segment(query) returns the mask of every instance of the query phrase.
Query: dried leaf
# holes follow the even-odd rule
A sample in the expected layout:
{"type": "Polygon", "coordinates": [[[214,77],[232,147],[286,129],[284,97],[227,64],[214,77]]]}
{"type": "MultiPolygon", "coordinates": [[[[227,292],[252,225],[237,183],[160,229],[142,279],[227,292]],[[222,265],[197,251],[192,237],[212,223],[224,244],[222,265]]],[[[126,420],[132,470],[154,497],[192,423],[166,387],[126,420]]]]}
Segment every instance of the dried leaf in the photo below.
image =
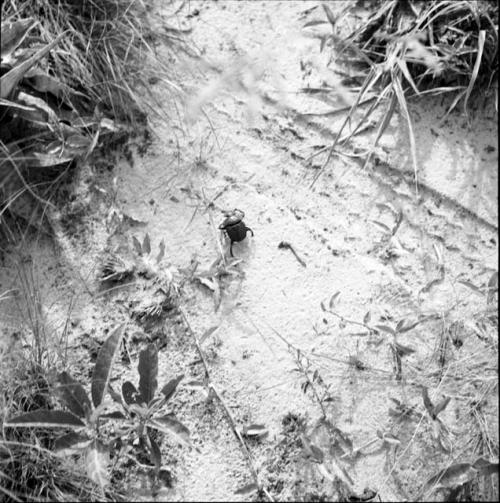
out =
{"type": "Polygon", "coordinates": [[[252,424],[243,427],[241,432],[243,436],[247,437],[262,438],[268,435],[268,431],[266,427],[263,425],[256,424],[252,424]]]}
{"type": "Polygon", "coordinates": [[[124,332],[125,324],[121,324],[112,332],[103,344],[99,352],[92,376],[91,393],[94,407],[98,407],[102,402],[108,386],[111,374],[113,364],[120,349],[121,342],[124,332]]]}

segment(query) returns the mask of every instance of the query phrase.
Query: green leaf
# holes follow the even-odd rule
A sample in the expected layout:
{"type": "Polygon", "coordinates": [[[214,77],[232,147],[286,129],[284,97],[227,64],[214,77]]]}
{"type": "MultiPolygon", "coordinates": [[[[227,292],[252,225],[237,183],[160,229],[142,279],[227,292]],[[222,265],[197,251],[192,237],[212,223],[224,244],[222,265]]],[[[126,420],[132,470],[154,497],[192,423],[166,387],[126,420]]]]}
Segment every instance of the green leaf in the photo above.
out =
{"type": "Polygon", "coordinates": [[[213,326],[206,330],[201,336],[199,340],[200,345],[211,335],[219,328],[219,325],[215,325],[217,326],[213,326]]]}
{"type": "Polygon", "coordinates": [[[172,437],[180,443],[189,446],[191,446],[189,429],[171,415],[166,415],[162,417],[155,417],[149,422],[149,426],[150,426],[172,437]]]}
{"type": "Polygon", "coordinates": [[[395,331],[390,327],[385,325],[376,325],[375,327],[377,330],[385,332],[391,334],[391,335],[395,335],[395,331]]]}
{"type": "Polygon", "coordinates": [[[70,374],[65,371],[58,375],[58,381],[61,385],[57,387],[57,392],[70,410],[77,416],[81,418],[86,417],[92,408],[91,403],[85,390],[79,382],[72,378],[70,374]]]}
{"type": "Polygon", "coordinates": [[[77,416],[70,412],[55,410],[51,410],[39,409],[39,410],[23,414],[15,417],[4,423],[5,426],[18,427],[37,427],[60,428],[79,428],[86,425],[77,416]]]}
{"type": "Polygon", "coordinates": [[[451,399],[451,397],[447,397],[444,399],[438,404],[433,408],[433,413],[432,417],[435,418],[439,415],[438,414],[446,408],[451,399]]]}
{"type": "Polygon", "coordinates": [[[134,403],[137,403],[138,393],[137,389],[135,387],[130,381],[127,381],[122,384],[122,395],[124,400],[127,405],[130,405],[134,403]]]}
{"type": "Polygon", "coordinates": [[[151,343],[140,353],[139,358],[138,370],[140,378],[139,383],[139,389],[141,400],[148,405],[154,397],[157,387],[158,359],[158,352],[155,344],[151,343]]]}
{"type": "Polygon", "coordinates": [[[147,431],[148,439],[149,443],[148,448],[150,455],[151,460],[155,467],[157,472],[159,472],[161,465],[161,452],[160,448],[154,439],[151,431],[148,427],[147,431]]]}
{"type": "Polygon", "coordinates": [[[257,484],[255,483],[250,483],[238,489],[233,493],[236,495],[248,495],[258,490],[259,488],[257,484]]]}
{"type": "Polygon", "coordinates": [[[183,374],[171,380],[162,388],[161,393],[164,395],[166,403],[172,397],[176,390],[178,385],[185,375],[183,374]]]}
{"type": "Polygon", "coordinates": [[[425,407],[430,416],[434,419],[433,412],[434,407],[429,397],[427,388],[426,387],[422,387],[422,391],[423,401],[425,407]]]}
{"type": "Polygon", "coordinates": [[[396,351],[401,355],[399,356],[406,356],[416,352],[416,351],[413,347],[403,345],[397,342],[395,344],[396,351]]]}
{"type": "Polygon", "coordinates": [[[329,22],[331,24],[332,28],[335,26],[336,22],[336,20],[329,6],[323,3],[322,6],[325,12],[329,22]]]}
{"type": "Polygon", "coordinates": [[[109,477],[107,468],[109,461],[109,453],[101,442],[94,440],[90,448],[88,448],[85,461],[86,461],[86,466],[88,477],[102,489],[104,489],[109,483],[109,477]]]}
{"type": "Polygon", "coordinates": [[[0,77],[0,98],[7,99],[24,75],[31,67],[48,54],[53,47],[59,43],[62,38],[66,35],[67,30],[59,35],[56,39],[40,50],[27,60],[13,68],[8,72],[0,77]]]}
{"type": "Polygon", "coordinates": [[[31,30],[36,24],[35,18],[26,18],[10,23],[5,22],[1,24],[1,35],[0,56],[3,61],[6,58],[17,49],[31,30]]]}
{"type": "Polygon", "coordinates": [[[452,488],[464,484],[469,481],[475,476],[477,472],[470,463],[458,463],[448,467],[448,468],[442,470],[428,480],[426,484],[426,488],[436,488],[445,487],[452,488]]]}
{"type": "Polygon", "coordinates": [[[165,250],[165,243],[163,239],[162,239],[159,246],[160,250],[158,255],[156,258],[156,262],[158,265],[164,256],[165,250]]]}
{"type": "Polygon", "coordinates": [[[136,253],[140,256],[142,256],[142,247],[138,239],[134,236],[132,238],[133,243],[136,253]]]}
{"type": "Polygon", "coordinates": [[[143,253],[149,255],[151,251],[151,248],[149,235],[147,232],[146,234],[143,241],[142,248],[143,253]]]}
{"type": "Polygon", "coordinates": [[[113,365],[118,353],[119,353],[121,342],[124,332],[125,324],[121,324],[112,332],[103,344],[99,352],[92,376],[91,392],[93,404],[96,408],[101,404],[106,393],[110,378],[113,365]]]}
{"type": "Polygon", "coordinates": [[[58,455],[65,455],[72,454],[76,450],[81,450],[85,448],[90,444],[92,440],[86,435],[80,434],[73,431],[60,437],[55,441],[54,445],[54,449],[58,455]]]}

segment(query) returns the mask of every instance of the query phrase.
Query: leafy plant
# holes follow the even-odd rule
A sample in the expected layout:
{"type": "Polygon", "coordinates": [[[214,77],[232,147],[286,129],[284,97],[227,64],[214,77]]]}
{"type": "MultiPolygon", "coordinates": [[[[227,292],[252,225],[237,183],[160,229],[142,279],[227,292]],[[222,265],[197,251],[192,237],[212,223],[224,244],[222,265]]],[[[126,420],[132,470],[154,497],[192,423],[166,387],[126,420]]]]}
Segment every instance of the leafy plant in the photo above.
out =
{"type": "Polygon", "coordinates": [[[126,381],[122,384],[121,397],[115,394],[114,398],[122,404],[128,419],[128,427],[133,424],[133,430],[139,440],[140,446],[147,452],[154,467],[154,474],[158,477],[162,464],[160,447],[154,437],[153,430],[169,435],[181,444],[191,446],[189,429],[174,417],[173,413],[166,413],[162,409],[174,395],[179,384],[185,376],[181,375],[167,382],[157,394],[158,383],[157,379],[158,369],[158,352],[155,344],[149,344],[139,355],[138,371],[139,375],[139,389],[137,389],[132,382],[126,381]]]}
{"type": "Polygon", "coordinates": [[[103,344],[99,352],[92,376],[90,398],[82,385],[67,372],[58,373],[56,393],[68,410],[38,409],[9,419],[4,425],[12,428],[24,427],[58,429],[67,429],[72,430],[58,438],[55,442],[54,450],[58,455],[77,454],[84,459],[88,477],[103,490],[110,482],[109,466],[111,455],[115,454],[116,446],[125,441],[125,450],[133,450],[134,441],[138,440],[140,448],[148,454],[154,467],[154,475],[158,476],[162,466],[161,453],[159,445],[153,434],[153,430],[169,435],[182,444],[190,446],[189,430],[171,414],[162,410],[175,393],[183,375],[168,381],[161,390],[161,395],[157,396],[158,353],[155,345],[151,344],[140,353],[138,366],[139,378],[139,390],[129,381],[123,382],[121,395],[116,393],[109,384],[113,365],[119,352],[124,331],[124,325],[120,325],[110,335],[103,344]],[[113,401],[104,400],[108,391],[116,404],[120,404],[120,410],[112,410],[113,401]],[[107,425],[109,421],[119,421],[119,427],[111,430],[107,425]]]}
{"type": "Polygon", "coordinates": [[[124,418],[122,414],[106,414],[109,404],[104,399],[108,390],[113,364],[120,349],[124,331],[124,325],[119,325],[107,338],[99,352],[92,376],[91,391],[92,402],[82,385],[66,372],[60,373],[57,377],[58,385],[56,389],[57,394],[70,411],[58,410],[40,409],[14,417],[7,421],[5,425],[11,427],[42,427],[54,429],[70,429],[71,431],[58,438],[55,444],[55,450],[61,454],[72,453],[77,453],[84,456],[88,477],[103,489],[109,482],[107,467],[109,463],[110,445],[104,442],[102,429],[103,421],[113,418],[124,418]]]}

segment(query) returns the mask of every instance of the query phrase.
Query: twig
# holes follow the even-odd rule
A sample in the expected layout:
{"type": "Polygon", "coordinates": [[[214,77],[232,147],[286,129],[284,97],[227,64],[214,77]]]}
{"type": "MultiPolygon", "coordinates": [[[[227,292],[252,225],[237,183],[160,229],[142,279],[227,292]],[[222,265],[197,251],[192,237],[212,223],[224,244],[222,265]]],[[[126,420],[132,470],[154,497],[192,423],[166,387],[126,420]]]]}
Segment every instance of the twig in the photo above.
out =
{"type": "Polygon", "coordinates": [[[187,327],[195,342],[196,347],[199,354],[205,370],[205,378],[209,389],[216,397],[220,403],[224,411],[232,429],[239,443],[244,454],[250,471],[255,484],[257,485],[259,491],[262,491],[267,496],[270,501],[274,501],[272,497],[259,481],[258,475],[256,470],[254,464],[251,454],[245,441],[237,427],[234,419],[230,411],[211,381],[208,365],[203,352],[198,338],[191,326],[183,309],[179,308],[181,314],[187,327]]]}
{"type": "Polygon", "coordinates": [[[306,267],[306,263],[300,258],[294,249],[291,244],[285,241],[281,241],[278,246],[278,248],[283,249],[287,248],[288,249],[292,252],[300,264],[304,267],[306,267]]]}

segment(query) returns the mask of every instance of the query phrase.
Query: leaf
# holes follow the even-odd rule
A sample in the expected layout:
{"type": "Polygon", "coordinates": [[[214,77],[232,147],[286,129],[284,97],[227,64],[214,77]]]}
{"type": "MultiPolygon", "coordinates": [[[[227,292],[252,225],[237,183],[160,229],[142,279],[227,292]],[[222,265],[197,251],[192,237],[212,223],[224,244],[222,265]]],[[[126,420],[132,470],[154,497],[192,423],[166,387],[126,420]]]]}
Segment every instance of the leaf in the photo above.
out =
{"type": "Polygon", "coordinates": [[[154,428],[173,437],[175,439],[180,443],[189,446],[191,446],[189,429],[176,419],[169,415],[161,417],[155,417],[150,421],[149,425],[154,428]]]}
{"type": "Polygon", "coordinates": [[[30,74],[26,74],[25,80],[27,80],[30,86],[36,90],[43,93],[50,93],[61,99],[68,94],[73,93],[73,90],[69,86],[52,76],[39,72],[28,73],[30,74]]]}
{"type": "Polygon", "coordinates": [[[488,288],[491,289],[497,289],[498,287],[498,273],[499,272],[495,271],[490,278],[488,282],[488,288]]]}
{"type": "Polygon", "coordinates": [[[308,457],[312,458],[315,462],[319,463],[323,463],[324,459],[324,454],[322,450],[310,442],[308,438],[301,434],[301,439],[303,446],[305,452],[308,457]]]}
{"type": "Polygon", "coordinates": [[[438,414],[446,408],[451,399],[451,397],[447,397],[440,402],[440,403],[435,406],[434,405],[432,417],[435,418],[439,415],[438,414]]]}
{"type": "Polygon", "coordinates": [[[470,463],[459,463],[450,466],[447,468],[440,471],[426,482],[425,486],[428,488],[435,486],[436,489],[440,487],[447,487],[452,488],[464,484],[472,479],[476,475],[476,471],[470,463]]]}
{"type": "Polygon", "coordinates": [[[127,405],[130,405],[134,403],[137,403],[138,393],[138,392],[134,385],[129,381],[125,381],[122,385],[122,395],[124,400],[127,405]]]}
{"type": "Polygon", "coordinates": [[[480,30],[478,38],[478,46],[477,55],[473,70],[465,96],[464,101],[464,112],[467,113],[467,107],[468,101],[476,80],[478,75],[481,63],[486,36],[486,30],[480,30]]]}
{"type": "Polygon", "coordinates": [[[385,332],[391,334],[391,335],[395,335],[395,331],[390,327],[385,325],[376,325],[375,327],[377,330],[385,332]]]}
{"type": "Polygon", "coordinates": [[[371,220],[371,222],[375,224],[379,227],[384,231],[388,233],[391,233],[391,229],[386,225],[383,223],[379,221],[371,220]]]}
{"type": "Polygon", "coordinates": [[[24,19],[21,19],[11,23],[6,22],[1,24],[1,35],[0,55],[1,59],[4,59],[16,50],[16,48],[20,45],[31,30],[36,25],[36,21],[32,18],[28,18],[24,19]]]}
{"type": "Polygon", "coordinates": [[[147,232],[146,234],[143,241],[142,248],[143,253],[149,255],[151,251],[151,247],[149,235],[147,232]]]}
{"type": "Polygon", "coordinates": [[[268,435],[268,433],[269,433],[267,429],[264,425],[256,424],[252,424],[243,427],[241,432],[243,436],[251,438],[262,438],[268,435]]]}
{"type": "Polygon", "coordinates": [[[59,43],[62,38],[66,35],[67,31],[62,33],[54,40],[25,61],[13,68],[8,72],[0,77],[0,98],[7,99],[24,75],[31,67],[48,54],[53,47],[59,43]]]}
{"type": "Polygon", "coordinates": [[[67,138],[66,141],[67,146],[73,149],[87,149],[91,142],[90,138],[86,136],[78,134],[74,134],[67,138]]]}
{"type": "Polygon", "coordinates": [[[19,415],[4,423],[5,426],[18,427],[37,427],[60,428],[79,428],[86,425],[77,416],[70,412],[55,410],[50,410],[40,409],[35,411],[19,415]]]}
{"type": "Polygon", "coordinates": [[[397,323],[395,330],[396,333],[400,331],[403,327],[405,325],[406,321],[404,318],[397,323]]]}
{"type": "Polygon", "coordinates": [[[469,288],[474,291],[482,295],[483,293],[479,287],[475,286],[472,282],[465,280],[459,280],[458,282],[469,288]]]}
{"type": "Polygon", "coordinates": [[[185,375],[183,374],[171,380],[162,388],[161,393],[164,395],[166,403],[172,397],[175,392],[178,385],[185,375]]]}
{"type": "Polygon", "coordinates": [[[399,445],[401,444],[401,441],[394,435],[390,433],[384,433],[382,439],[386,442],[390,444],[399,445]]]}
{"type": "Polygon", "coordinates": [[[401,355],[399,356],[405,356],[410,354],[415,353],[416,350],[411,347],[407,346],[405,346],[397,342],[395,344],[396,351],[401,355]]]}
{"type": "Polygon", "coordinates": [[[303,29],[304,28],[315,26],[322,24],[326,24],[327,22],[328,21],[320,20],[311,20],[303,25],[303,29]]]}
{"type": "Polygon", "coordinates": [[[425,407],[430,416],[434,419],[433,414],[433,409],[434,407],[429,397],[427,388],[426,387],[422,387],[422,391],[423,401],[425,407]]]}
{"type": "Polygon", "coordinates": [[[138,239],[134,236],[132,238],[133,243],[136,253],[140,256],[142,256],[142,247],[138,239]]]}
{"type": "Polygon", "coordinates": [[[112,411],[112,412],[101,414],[99,416],[100,418],[111,419],[118,419],[123,420],[121,419],[126,419],[126,417],[122,412],[118,411],[112,411]]]}
{"type": "Polygon", "coordinates": [[[81,384],[70,376],[70,374],[65,371],[58,375],[58,381],[60,384],[57,389],[57,393],[61,396],[67,407],[77,416],[81,418],[86,417],[92,408],[91,403],[85,390],[81,384]]]}
{"type": "Polygon", "coordinates": [[[363,323],[366,324],[368,324],[369,323],[371,319],[371,314],[369,310],[365,315],[363,319],[363,323]]]}
{"type": "Polygon", "coordinates": [[[58,154],[57,155],[38,152],[31,151],[31,157],[27,157],[27,161],[31,167],[46,167],[57,166],[66,163],[71,162],[76,156],[67,154],[62,155],[58,154]]]}
{"type": "Polygon", "coordinates": [[[96,408],[100,405],[106,393],[110,378],[113,364],[119,352],[122,338],[124,332],[125,324],[121,324],[112,332],[103,344],[98,354],[92,377],[91,390],[92,399],[93,403],[96,408]]]}
{"type": "Polygon", "coordinates": [[[76,450],[81,450],[87,447],[92,441],[88,436],[84,435],[78,433],[73,431],[60,437],[55,441],[54,446],[54,451],[59,455],[65,455],[72,454],[76,450]]]}
{"type": "Polygon", "coordinates": [[[257,484],[255,483],[250,483],[238,489],[233,493],[236,495],[248,495],[258,490],[259,488],[257,484]]]}
{"type": "Polygon", "coordinates": [[[323,301],[320,302],[321,309],[325,312],[327,312],[327,310],[323,301]]]}
{"type": "Polygon", "coordinates": [[[217,326],[213,326],[206,330],[202,335],[199,340],[200,345],[211,335],[219,328],[219,325],[215,325],[217,326]]]}
{"type": "Polygon", "coordinates": [[[149,443],[148,447],[150,454],[152,463],[154,464],[157,472],[159,472],[161,465],[161,451],[156,441],[155,441],[149,428],[148,427],[147,432],[149,443]]]}
{"type": "Polygon", "coordinates": [[[107,466],[109,462],[109,454],[102,443],[95,440],[87,451],[86,458],[86,466],[88,477],[102,489],[108,485],[109,481],[107,466]]]}
{"type": "Polygon", "coordinates": [[[158,265],[164,256],[165,248],[165,243],[163,239],[162,239],[159,246],[160,250],[158,255],[156,258],[156,262],[158,265]]]}
{"type": "Polygon", "coordinates": [[[334,294],[333,294],[329,302],[329,306],[330,310],[334,308],[335,302],[339,295],[342,292],[338,291],[334,294]]]}
{"type": "Polygon", "coordinates": [[[140,353],[139,358],[138,370],[140,378],[139,383],[139,389],[141,400],[148,405],[154,397],[157,387],[158,361],[158,352],[155,344],[151,343],[140,353]]]}
{"type": "Polygon", "coordinates": [[[498,475],[499,467],[499,462],[491,462],[483,458],[478,458],[473,464],[474,468],[479,472],[477,474],[486,476],[491,475],[497,473],[498,475]]]}
{"type": "Polygon", "coordinates": [[[332,28],[335,26],[336,20],[331,10],[327,5],[323,3],[322,6],[328,19],[328,20],[332,26],[332,28]]]}

